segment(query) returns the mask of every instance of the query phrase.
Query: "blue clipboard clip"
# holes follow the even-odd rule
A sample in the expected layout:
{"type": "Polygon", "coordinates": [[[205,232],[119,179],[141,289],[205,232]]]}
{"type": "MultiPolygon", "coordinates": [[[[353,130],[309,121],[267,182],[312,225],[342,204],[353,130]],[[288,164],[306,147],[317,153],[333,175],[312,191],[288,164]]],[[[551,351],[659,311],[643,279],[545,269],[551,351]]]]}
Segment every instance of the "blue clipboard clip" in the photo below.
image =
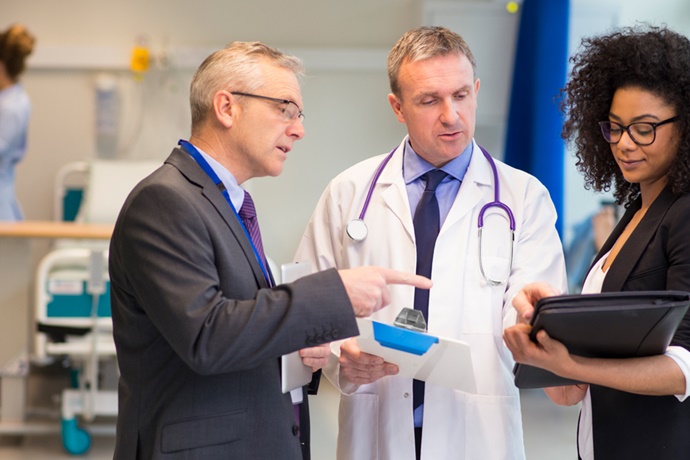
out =
{"type": "Polygon", "coordinates": [[[374,339],[382,346],[421,356],[429,350],[432,345],[439,342],[438,337],[432,336],[426,333],[426,323],[420,311],[407,308],[403,308],[395,320],[393,325],[389,325],[375,321],[372,322],[373,327],[374,339]]]}

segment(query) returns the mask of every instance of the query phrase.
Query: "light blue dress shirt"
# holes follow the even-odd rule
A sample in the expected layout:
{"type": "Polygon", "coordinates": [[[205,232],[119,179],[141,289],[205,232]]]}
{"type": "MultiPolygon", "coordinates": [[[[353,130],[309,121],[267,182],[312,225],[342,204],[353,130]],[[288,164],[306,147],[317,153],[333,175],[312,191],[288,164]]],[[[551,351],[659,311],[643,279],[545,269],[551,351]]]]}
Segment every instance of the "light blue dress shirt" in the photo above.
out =
{"type": "Polygon", "coordinates": [[[245,195],[245,191],[238,183],[235,177],[221,164],[212,157],[206,153],[197,146],[195,146],[204,159],[205,159],[211,168],[223,183],[230,197],[232,204],[238,213],[244,201],[245,195]]]}
{"type": "MultiPolygon", "coordinates": [[[[448,174],[436,190],[436,196],[439,204],[440,218],[440,229],[456,197],[469,165],[473,152],[473,142],[458,156],[440,168],[448,174]]],[[[409,140],[405,143],[403,163],[403,175],[406,185],[412,216],[414,216],[417,205],[425,188],[425,182],[420,178],[425,173],[436,168],[417,154],[412,147],[409,140]]]]}

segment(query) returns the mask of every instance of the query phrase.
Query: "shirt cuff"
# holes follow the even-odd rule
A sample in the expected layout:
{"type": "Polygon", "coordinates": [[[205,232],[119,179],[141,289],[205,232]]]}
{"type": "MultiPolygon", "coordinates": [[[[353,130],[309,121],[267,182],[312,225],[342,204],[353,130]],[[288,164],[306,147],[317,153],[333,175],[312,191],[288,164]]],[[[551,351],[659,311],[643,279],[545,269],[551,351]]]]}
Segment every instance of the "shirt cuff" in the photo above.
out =
{"type": "Polygon", "coordinates": [[[682,403],[690,394],[690,351],[680,346],[669,346],[664,355],[674,360],[681,370],[685,377],[686,388],[685,389],[685,393],[680,395],[675,395],[678,400],[682,403]]]}

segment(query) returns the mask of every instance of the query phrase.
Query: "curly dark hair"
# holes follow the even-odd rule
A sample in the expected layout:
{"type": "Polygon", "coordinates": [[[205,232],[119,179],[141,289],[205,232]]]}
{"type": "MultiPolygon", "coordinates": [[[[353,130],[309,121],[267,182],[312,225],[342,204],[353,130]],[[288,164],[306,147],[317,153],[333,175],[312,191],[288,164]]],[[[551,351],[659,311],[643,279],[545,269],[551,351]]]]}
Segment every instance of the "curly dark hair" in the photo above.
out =
{"type": "Polygon", "coordinates": [[[667,175],[673,194],[680,195],[690,192],[690,116],[690,42],[687,38],[664,27],[638,25],[619,29],[609,34],[584,39],[578,53],[569,60],[574,64],[569,79],[561,94],[561,109],[566,117],[561,137],[575,144],[578,170],[584,174],[586,188],[598,191],[610,191],[613,185],[615,199],[620,204],[628,204],[639,195],[639,185],[627,182],[612,156],[610,146],[602,136],[598,122],[607,120],[614,94],[618,88],[635,87],[651,92],[675,109],[679,118],[676,123],[681,135],[678,153],[667,175]]]}

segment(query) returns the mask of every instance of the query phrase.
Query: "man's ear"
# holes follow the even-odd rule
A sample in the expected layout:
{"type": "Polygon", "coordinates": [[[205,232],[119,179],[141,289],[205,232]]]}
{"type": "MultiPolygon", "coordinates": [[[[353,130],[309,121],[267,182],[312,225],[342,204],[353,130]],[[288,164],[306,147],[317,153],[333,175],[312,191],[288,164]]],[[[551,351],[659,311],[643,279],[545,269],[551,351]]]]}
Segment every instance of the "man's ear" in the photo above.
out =
{"type": "Polygon", "coordinates": [[[405,123],[405,118],[401,108],[401,102],[395,94],[389,92],[388,96],[388,100],[397,118],[400,123],[405,123]]]}
{"type": "Polygon", "coordinates": [[[231,127],[234,119],[237,114],[239,107],[237,99],[228,91],[221,90],[216,93],[213,98],[213,112],[215,117],[221,125],[227,128],[231,127]]]}

